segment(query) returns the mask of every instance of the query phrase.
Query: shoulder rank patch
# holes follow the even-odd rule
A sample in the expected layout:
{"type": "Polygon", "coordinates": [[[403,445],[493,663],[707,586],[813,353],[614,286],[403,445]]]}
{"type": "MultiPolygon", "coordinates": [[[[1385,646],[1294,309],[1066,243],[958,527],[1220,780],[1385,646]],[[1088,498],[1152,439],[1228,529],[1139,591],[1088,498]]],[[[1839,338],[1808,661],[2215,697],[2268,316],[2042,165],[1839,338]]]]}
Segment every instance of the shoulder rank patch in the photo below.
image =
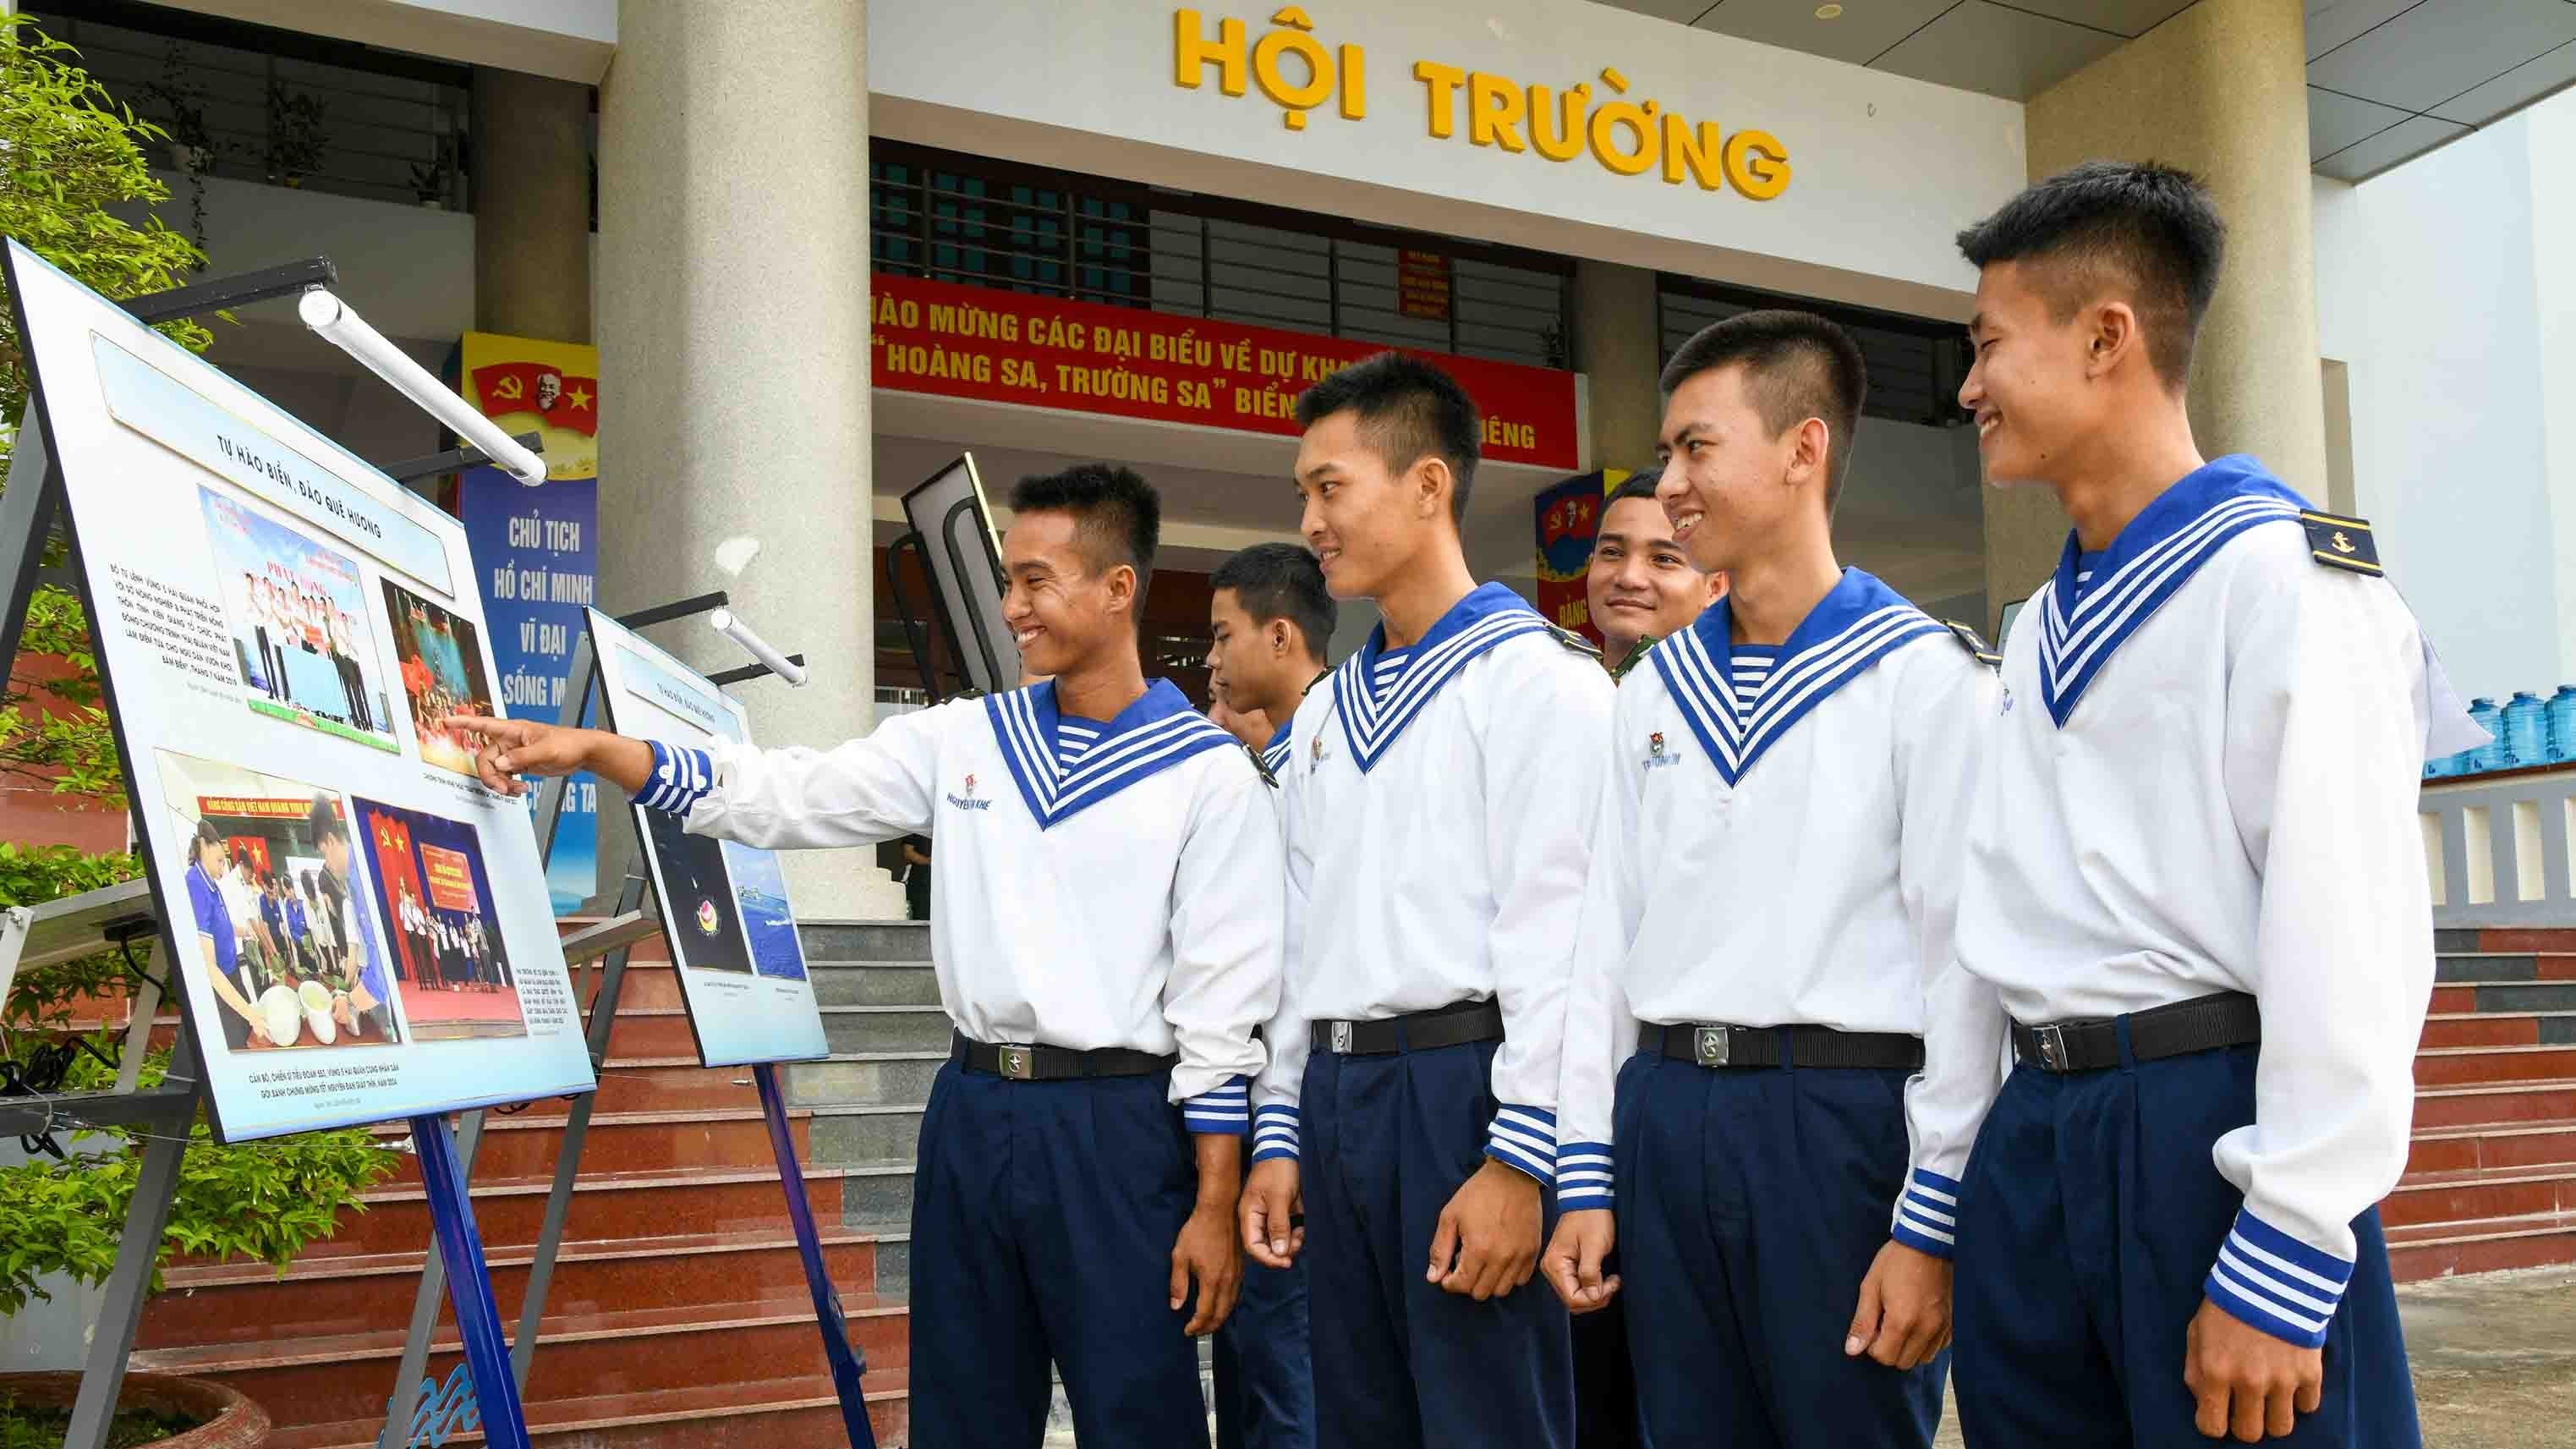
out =
{"type": "Polygon", "coordinates": [[[1656,642],[1652,636],[1641,636],[1623,660],[1610,667],[1610,674],[1614,681],[1623,681],[1644,659],[1656,642]]]}
{"type": "Polygon", "coordinates": [[[2313,559],[2321,565],[2371,576],[2381,576],[2384,571],[2378,559],[2371,526],[2366,520],[2332,515],[2314,511],[2302,511],[2300,518],[2308,538],[2313,559]]]}
{"type": "Polygon", "coordinates": [[[1258,776],[1267,784],[1275,789],[1280,785],[1276,777],[1263,758],[1261,751],[1246,743],[1244,747],[1258,776]]]}
{"type": "Polygon", "coordinates": [[[1597,662],[1602,658],[1602,651],[1579,634],[1550,622],[1546,625],[1548,630],[1561,645],[1571,651],[1597,662]]]}
{"type": "Polygon", "coordinates": [[[1966,651],[1980,663],[1990,667],[1999,667],[2003,657],[1990,646],[1973,627],[1963,622],[1944,620],[1943,624],[1966,651]]]}

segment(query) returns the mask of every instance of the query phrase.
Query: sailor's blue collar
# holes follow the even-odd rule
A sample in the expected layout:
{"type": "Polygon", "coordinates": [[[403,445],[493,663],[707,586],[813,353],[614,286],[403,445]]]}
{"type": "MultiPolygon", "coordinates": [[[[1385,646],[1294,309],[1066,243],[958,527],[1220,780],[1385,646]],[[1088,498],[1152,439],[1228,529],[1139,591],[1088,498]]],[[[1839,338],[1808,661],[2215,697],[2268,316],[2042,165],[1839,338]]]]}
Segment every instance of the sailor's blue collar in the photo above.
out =
{"type": "Polygon", "coordinates": [[[985,698],[987,714],[1006,763],[1023,798],[1043,830],[1203,750],[1234,742],[1231,736],[1192,708],[1185,696],[1167,680],[1158,679],[1099,729],[1099,736],[1075,764],[1063,764],[1057,735],[1063,720],[1052,679],[985,698]]]}
{"type": "Polygon", "coordinates": [[[2039,652],[2043,698],[2055,723],[2064,727],[2086,688],[2121,645],[2224,544],[2249,527],[2269,522],[2295,521],[2307,502],[2248,455],[2234,454],[2212,460],[2172,484],[2125,525],[2107,548],[2088,558],[2071,530],[2046,595],[2039,652]],[[2090,576],[2079,586],[2079,571],[2090,576]]]}
{"type": "Polygon", "coordinates": [[[1374,766],[1433,696],[1468,663],[1498,643],[1522,633],[1548,630],[1550,626],[1525,599],[1504,584],[1487,582],[1460,599],[1414,644],[1396,653],[1399,662],[1381,692],[1377,682],[1378,661],[1389,654],[1382,621],[1361,647],[1333,673],[1334,697],[1356,765],[1365,773],[1374,766]]]}
{"type": "Polygon", "coordinates": [[[1293,721],[1288,724],[1284,724],[1279,727],[1260,752],[1265,766],[1274,776],[1286,768],[1290,758],[1293,721]]]}
{"type": "Polygon", "coordinates": [[[1818,705],[1898,645],[1944,628],[1870,574],[1847,567],[1835,586],[1791,632],[1753,698],[1739,703],[1733,683],[1732,656],[1745,647],[1732,644],[1730,601],[1722,599],[1704,611],[1692,627],[1647,654],[1720,775],[1731,785],[1741,779],[1768,748],[1818,705]]]}

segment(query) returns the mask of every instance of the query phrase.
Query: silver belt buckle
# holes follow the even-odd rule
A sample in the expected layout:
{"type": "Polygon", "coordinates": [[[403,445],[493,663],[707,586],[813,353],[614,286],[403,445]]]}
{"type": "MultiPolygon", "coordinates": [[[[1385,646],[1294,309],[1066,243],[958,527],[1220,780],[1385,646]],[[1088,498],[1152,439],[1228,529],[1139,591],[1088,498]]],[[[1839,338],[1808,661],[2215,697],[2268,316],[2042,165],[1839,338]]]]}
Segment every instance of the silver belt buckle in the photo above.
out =
{"type": "Polygon", "coordinates": [[[2053,1024],[2032,1029],[2037,1040],[2042,1065],[2048,1070],[2061,1072],[2069,1070],[2071,1059],[2064,1037],[2062,1026],[2053,1024]]]}
{"type": "Polygon", "coordinates": [[[1033,1047],[1013,1044],[1001,1046],[998,1051],[998,1065],[1001,1075],[1010,1079],[1024,1081],[1033,1080],[1034,1060],[1033,1047]]]}
{"type": "Polygon", "coordinates": [[[1352,1023],[1345,1020],[1337,1020],[1331,1023],[1331,1050],[1338,1054],[1347,1054],[1351,1051],[1352,1033],[1352,1023]]]}
{"type": "Polygon", "coordinates": [[[1720,1026],[1704,1026],[1696,1029],[1694,1043],[1694,1061],[1704,1067],[1723,1067],[1728,1065],[1731,1048],[1731,1035],[1727,1028],[1720,1026]]]}

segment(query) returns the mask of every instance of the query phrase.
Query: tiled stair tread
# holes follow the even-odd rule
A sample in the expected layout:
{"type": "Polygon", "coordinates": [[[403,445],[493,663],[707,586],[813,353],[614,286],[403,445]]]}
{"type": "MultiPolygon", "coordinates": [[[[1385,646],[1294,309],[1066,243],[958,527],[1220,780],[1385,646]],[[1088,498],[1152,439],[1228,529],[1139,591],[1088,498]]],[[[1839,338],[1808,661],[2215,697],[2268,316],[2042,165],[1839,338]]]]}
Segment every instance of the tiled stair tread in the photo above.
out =
{"type": "MultiPolygon", "coordinates": [[[[588,1124],[591,1129],[664,1125],[686,1127],[718,1122],[762,1121],[766,1115],[761,1108],[753,1107],[692,1110],[647,1110],[616,1112],[593,1112],[588,1124]]],[[[487,1114],[482,1129],[487,1133],[535,1130],[561,1131],[568,1124],[569,1102],[561,1098],[541,1099],[524,1112],[505,1115],[487,1114]]],[[[372,1124],[366,1129],[379,1136],[403,1140],[412,1134],[408,1121],[372,1124]]],[[[799,1105],[786,1108],[791,1121],[812,1115],[814,1108],[799,1105]]]]}
{"type": "Polygon", "coordinates": [[[895,1102],[891,1103],[816,1103],[794,1109],[794,1113],[814,1118],[824,1118],[858,1116],[896,1116],[905,1115],[918,1116],[924,1113],[924,1104],[920,1102],[895,1102]]]}
{"type": "Polygon", "coordinates": [[[2576,1118],[2528,1123],[2514,1123],[2418,1129],[2411,1134],[2413,1139],[2420,1141],[2502,1138],[2576,1133],[2576,1118]]]}
{"type": "MultiPolygon", "coordinates": [[[[757,1167],[713,1167],[676,1170],[655,1169],[629,1172],[585,1172],[575,1178],[575,1191],[609,1191],[777,1181],[775,1166],[757,1167]]],[[[543,1194],[552,1190],[552,1172],[543,1175],[475,1180],[471,1190],[475,1196],[543,1194]]],[[[417,1183],[398,1183],[369,1189],[363,1196],[366,1202],[418,1201],[425,1197],[425,1189],[417,1183]]],[[[802,1173],[808,1181],[877,1174],[881,1169],[807,1164],[802,1173]]]]}
{"type": "Polygon", "coordinates": [[[2429,1022],[2480,1021],[2556,1018],[2560,1019],[2576,1017],[2576,1010],[2522,1010],[2474,1011],[2462,1012],[2430,1012],[2425,1019],[2429,1022]]]}
{"type": "MultiPolygon", "coordinates": [[[[618,1338],[812,1322],[815,1310],[802,1284],[758,1300],[733,1303],[703,1303],[613,1312],[548,1316],[540,1320],[539,1343],[618,1338]]],[[[135,1366],[158,1372],[201,1373],[400,1357],[405,1346],[405,1329],[394,1328],[363,1333],[320,1335],[298,1339],[143,1350],[133,1355],[135,1366]]],[[[908,1299],[856,1291],[839,1295],[845,1313],[850,1319],[897,1317],[908,1312],[908,1299]]],[[[443,1323],[432,1342],[432,1353],[457,1352],[460,1342],[452,1324],[443,1323]]]]}
{"type": "MultiPolygon", "coordinates": [[[[801,1409],[833,1407],[838,1401],[833,1381],[827,1376],[741,1382],[538,1402],[525,1406],[531,1431],[556,1434],[740,1416],[748,1417],[801,1409]]],[[[384,1426],[381,1418],[302,1426],[274,1432],[267,1442],[270,1449],[373,1449],[384,1426]]],[[[870,1403],[900,1400],[905,1394],[906,1372],[898,1368],[867,1372],[862,1391],[870,1403]]],[[[451,1437],[449,1443],[481,1438],[479,1434],[451,1437]]]]}
{"type": "Polygon", "coordinates": [[[2576,1232],[2576,1209],[2524,1215],[2467,1219],[2413,1224],[2386,1229],[2387,1239],[2391,1248],[2431,1246],[2436,1244],[2576,1232]]]}
{"type": "Polygon", "coordinates": [[[2480,1055],[2511,1055],[2576,1051],[2576,1045],[2543,1043],[2537,1044],[2453,1046],[2449,1047],[2419,1047],[2416,1056],[2449,1057],[2480,1055]]]}
{"type": "Polygon", "coordinates": [[[2399,1192],[2481,1186],[2498,1186],[2529,1182],[2576,1180],[2576,1163],[2464,1168],[2404,1174],[2394,1191],[2399,1192]]]}
{"type": "MultiPolygon", "coordinates": [[[[280,1274],[262,1261],[174,1265],[164,1271],[167,1291],[363,1276],[413,1276],[423,1271],[427,1251],[332,1254],[332,1242],[317,1243],[280,1274]]],[[[559,1246],[557,1263],[662,1258],[680,1255],[762,1251],[795,1247],[791,1231],[758,1231],[566,1241],[559,1246]]],[[[909,1232],[817,1224],[819,1246],[909,1241],[909,1232]]],[[[487,1249],[486,1264],[497,1269],[533,1263],[534,1244],[487,1249]]]]}
{"type": "MultiPolygon", "coordinates": [[[[2532,1078],[2498,1083],[2474,1083],[2416,1087],[2417,1098],[2434,1096],[2447,1097],[2484,1095],[2576,1089],[2576,1078],[2532,1078]]],[[[2432,1049],[2455,1052],[2467,1050],[2494,1051],[2502,1048],[2454,1049],[2432,1049]]],[[[2426,1049],[2419,1049],[2418,1054],[2425,1054],[2426,1049]]],[[[2553,1050],[2568,1050],[2562,1047],[2553,1050]]]]}

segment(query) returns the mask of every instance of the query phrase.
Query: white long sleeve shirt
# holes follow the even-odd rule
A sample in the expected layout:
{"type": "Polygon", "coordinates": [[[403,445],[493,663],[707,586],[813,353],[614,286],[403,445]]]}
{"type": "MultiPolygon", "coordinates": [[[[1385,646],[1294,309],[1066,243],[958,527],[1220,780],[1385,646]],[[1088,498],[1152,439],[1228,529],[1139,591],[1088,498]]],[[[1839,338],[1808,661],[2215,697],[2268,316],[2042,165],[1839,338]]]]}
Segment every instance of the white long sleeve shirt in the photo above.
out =
{"type": "Polygon", "coordinates": [[[1487,1154],[1550,1184],[1556,1157],[1555,1110],[1567,974],[1599,791],[1598,769],[1568,764],[1591,756],[1609,723],[1612,686],[1593,655],[1573,647],[1505,585],[1485,584],[1462,600],[1412,647],[1388,652],[1382,629],[1306,697],[1294,719],[1287,771],[1280,777],[1288,830],[1288,980],[1281,1009],[1265,1032],[1271,1061],[1259,1080],[1255,1160],[1295,1156],[1301,1083],[1313,1019],[1377,1020],[1480,998],[1498,1001],[1506,1034],[1490,1069],[1497,1112],[1488,1126],[1487,1154]]]}
{"type": "Polygon", "coordinates": [[[1999,994],[1993,1006],[1964,997],[1931,1030],[1990,1030],[1967,1015],[2002,1012],[2030,1024],[2115,1016],[2224,991],[2255,995],[2263,1022],[2253,1122],[2212,1143],[2214,1165],[2244,1194],[2243,1209],[2207,1280],[2208,1298],[2241,1320],[2297,1344],[2320,1344],[2357,1250],[2349,1223],[2398,1181],[2409,1149],[2414,1055],[2433,976],[2430,902],[2416,803],[2427,727],[2426,658],[2416,623],[2386,580],[2323,565],[2337,529],[2303,527],[2300,500],[2247,457],[2224,457],[2181,480],[2137,517],[2097,560],[2068,551],[2010,639],[1995,749],[1969,843],[1958,932],[1962,962],[1999,994]]]}
{"type": "Polygon", "coordinates": [[[1280,986],[1282,845],[1268,786],[1235,740],[1195,711],[1172,685],[1160,680],[1111,722],[1058,717],[1053,682],[902,715],[830,751],[747,748],[716,739],[704,752],[656,746],[656,772],[637,802],[683,815],[688,830],[766,848],[853,846],[930,833],[938,850],[931,909],[934,966],[943,1006],[958,1030],[975,1041],[1178,1054],[1171,1090],[1192,1132],[1249,1132],[1248,1079],[1262,1068],[1263,1050],[1250,1033],[1276,1010],[1280,986]]]}
{"type": "MultiPolygon", "coordinates": [[[[1780,647],[1733,645],[1725,601],[1653,649],[1620,687],[1569,1002],[1560,1114],[1559,1206],[1567,1211],[1614,1206],[1611,1123],[1616,1073],[1636,1041],[1636,1024],[1816,1025],[1842,1031],[1923,1035],[1929,996],[1963,988],[1952,946],[1959,855],[1998,685],[1968,643],[1859,570],[1851,570],[1780,647]]],[[[1941,1041],[1905,1094],[1913,1169],[1932,1174],[1929,1186],[1955,1181],[1999,1078],[2000,1024],[1987,1022],[1981,1041],[1941,1041]]],[[[1947,1257],[1947,1209],[1909,1193],[1905,1211],[1888,1204],[1899,1239],[1947,1257]]]]}

